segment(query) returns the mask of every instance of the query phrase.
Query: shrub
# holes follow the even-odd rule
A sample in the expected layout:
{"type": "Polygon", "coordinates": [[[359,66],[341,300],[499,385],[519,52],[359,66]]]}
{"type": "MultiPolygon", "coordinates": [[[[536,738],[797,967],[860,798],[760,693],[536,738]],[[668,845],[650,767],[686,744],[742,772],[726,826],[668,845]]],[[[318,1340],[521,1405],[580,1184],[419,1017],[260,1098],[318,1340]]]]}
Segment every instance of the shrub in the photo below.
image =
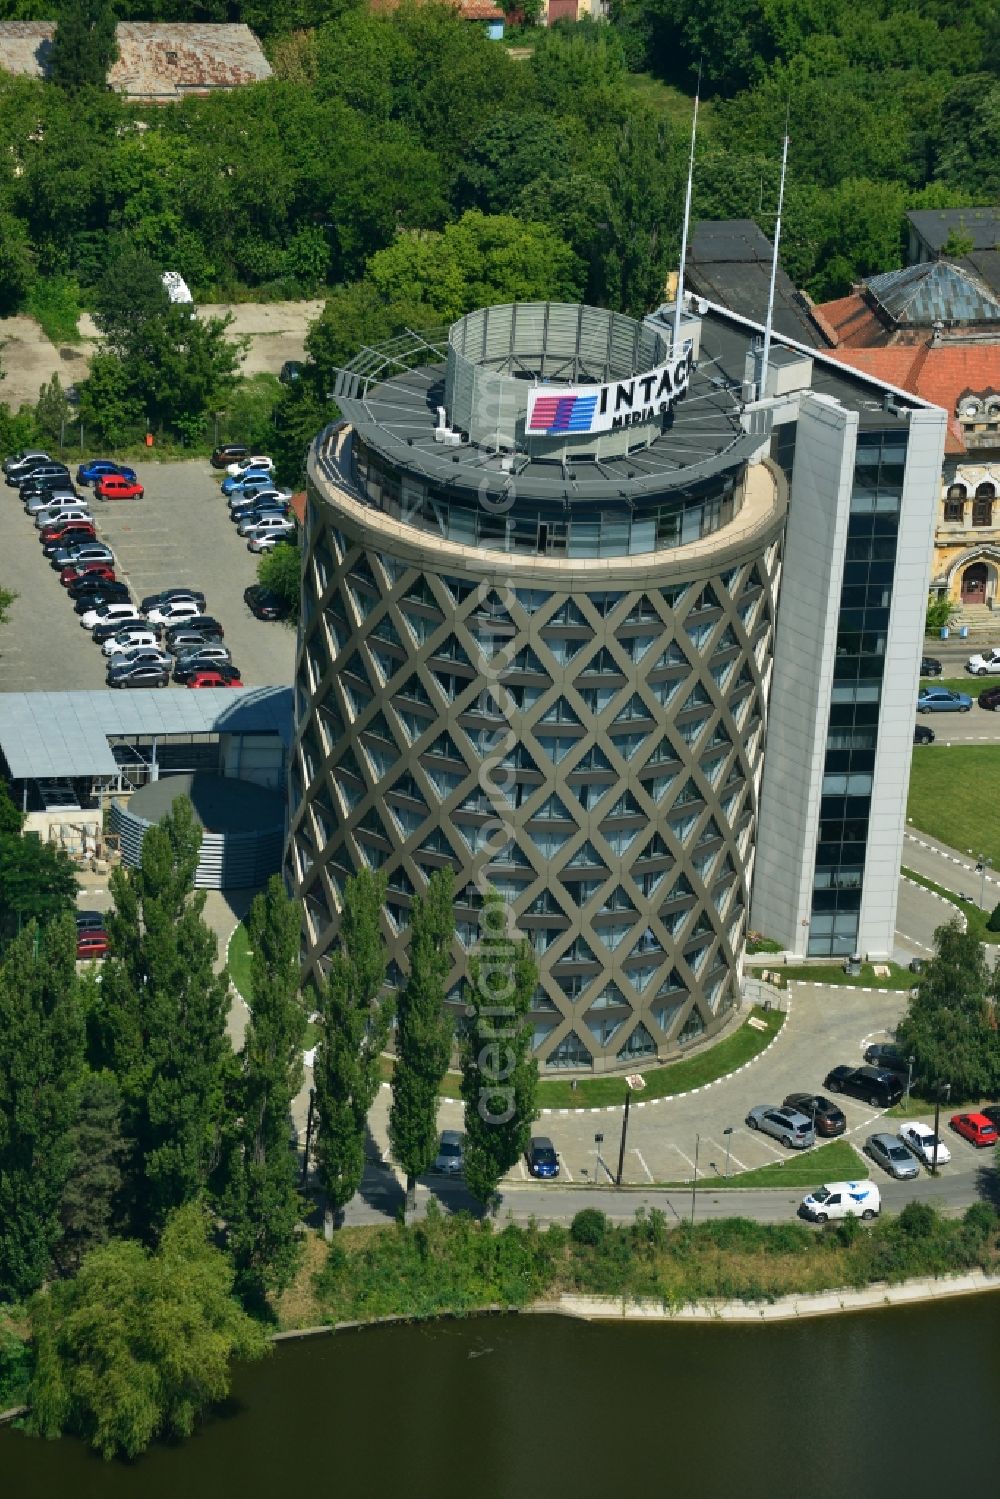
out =
{"type": "Polygon", "coordinates": [[[1000,902],[998,902],[986,922],[986,929],[992,932],[1000,932],[1000,902]]]}
{"type": "Polygon", "coordinates": [[[570,1232],[572,1240],[575,1244],[593,1247],[601,1245],[605,1240],[609,1226],[608,1220],[605,1214],[599,1210],[589,1208],[579,1211],[572,1220],[570,1232]]]}

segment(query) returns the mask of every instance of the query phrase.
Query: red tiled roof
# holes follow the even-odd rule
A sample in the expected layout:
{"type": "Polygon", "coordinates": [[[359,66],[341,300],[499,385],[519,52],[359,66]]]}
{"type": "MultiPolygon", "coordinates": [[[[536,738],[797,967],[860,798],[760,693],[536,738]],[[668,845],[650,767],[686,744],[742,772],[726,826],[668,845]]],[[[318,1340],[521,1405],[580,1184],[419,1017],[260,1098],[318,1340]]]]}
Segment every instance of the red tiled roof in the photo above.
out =
{"type": "Polygon", "coordinates": [[[872,375],[944,408],[949,416],[946,451],[951,453],[965,452],[962,429],[956,415],[958,399],[962,394],[1000,388],[1000,344],[950,344],[945,342],[935,348],[928,343],[874,348],[840,347],[829,351],[830,356],[858,370],[872,375]]]}
{"type": "Polygon", "coordinates": [[[891,335],[875,315],[862,296],[855,292],[849,295],[820,305],[815,309],[826,325],[834,330],[836,344],[864,348],[885,344],[891,335]]]}

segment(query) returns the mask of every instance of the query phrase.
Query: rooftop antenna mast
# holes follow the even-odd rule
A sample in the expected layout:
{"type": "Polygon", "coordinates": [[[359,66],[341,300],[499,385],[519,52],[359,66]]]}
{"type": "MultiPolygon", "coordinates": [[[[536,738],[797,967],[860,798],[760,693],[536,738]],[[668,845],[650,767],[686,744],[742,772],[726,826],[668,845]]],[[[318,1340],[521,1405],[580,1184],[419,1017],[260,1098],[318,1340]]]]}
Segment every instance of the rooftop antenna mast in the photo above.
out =
{"type": "Polygon", "coordinates": [[[692,194],[693,176],[702,66],[699,62],[698,81],[694,103],[690,148],[688,175],[687,179],[680,260],[676,291],[673,330],[673,348],[678,350],[680,342],[680,328],[684,290],[685,269],[692,194]]]}
{"type": "Polygon", "coordinates": [[[790,103],[786,105],[786,118],[783,142],[779,194],[773,246],[772,259],[760,378],[758,389],[758,399],[763,399],[765,392],[771,342],[776,278],[778,264],[781,227],[781,219],[785,186],[789,139],[788,130],[790,103]]]}

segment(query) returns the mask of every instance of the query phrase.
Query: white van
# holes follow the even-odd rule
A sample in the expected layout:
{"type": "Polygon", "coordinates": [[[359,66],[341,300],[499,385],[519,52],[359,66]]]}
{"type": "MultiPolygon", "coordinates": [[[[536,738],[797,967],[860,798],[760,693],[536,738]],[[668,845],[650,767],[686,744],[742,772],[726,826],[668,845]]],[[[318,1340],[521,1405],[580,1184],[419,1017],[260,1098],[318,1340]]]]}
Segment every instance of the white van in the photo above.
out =
{"type": "Polygon", "coordinates": [[[857,1216],[869,1222],[881,1211],[880,1191],[875,1183],[867,1181],[844,1181],[825,1184],[804,1198],[800,1208],[801,1214],[812,1221],[822,1224],[829,1220],[857,1216]]]}

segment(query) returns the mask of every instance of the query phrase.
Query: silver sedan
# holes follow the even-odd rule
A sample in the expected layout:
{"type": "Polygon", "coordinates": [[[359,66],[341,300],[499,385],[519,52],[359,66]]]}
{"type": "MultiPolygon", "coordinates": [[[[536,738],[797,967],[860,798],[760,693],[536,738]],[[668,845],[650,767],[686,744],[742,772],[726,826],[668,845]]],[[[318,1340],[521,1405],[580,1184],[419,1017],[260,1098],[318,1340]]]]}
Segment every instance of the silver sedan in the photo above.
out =
{"type": "Polygon", "coordinates": [[[903,1180],[916,1178],[920,1173],[919,1162],[909,1149],[895,1136],[887,1133],[877,1133],[868,1137],[865,1148],[870,1157],[890,1175],[897,1179],[903,1180]]]}

